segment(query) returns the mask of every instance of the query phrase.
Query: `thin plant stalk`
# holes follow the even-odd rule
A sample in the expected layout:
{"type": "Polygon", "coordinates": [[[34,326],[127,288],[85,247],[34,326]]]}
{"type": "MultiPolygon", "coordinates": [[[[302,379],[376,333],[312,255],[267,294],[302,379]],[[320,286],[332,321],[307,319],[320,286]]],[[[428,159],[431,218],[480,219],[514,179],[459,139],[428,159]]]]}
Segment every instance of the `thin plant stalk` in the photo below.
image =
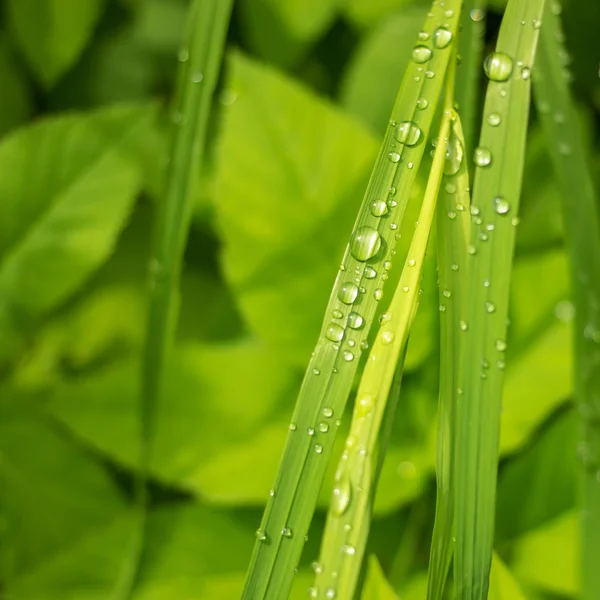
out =
{"type": "Polygon", "coordinates": [[[470,241],[465,257],[455,265],[456,272],[467,269],[467,295],[463,314],[457,326],[463,336],[459,374],[459,398],[456,414],[455,457],[455,513],[454,590],[456,600],[480,600],[487,597],[493,547],[503,374],[505,362],[508,304],[514,244],[522,182],[530,101],[531,75],[545,0],[509,0],[500,30],[496,50],[485,60],[485,69],[489,79],[479,145],[474,153],[475,173],[471,209],[470,241]]]}
{"type": "Polygon", "coordinates": [[[579,118],[569,90],[569,74],[565,60],[564,37],[560,21],[560,3],[552,2],[547,5],[544,13],[537,64],[534,73],[534,94],[538,111],[547,139],[547,145],[561,191],[567,250],[569,255],[572,293],[575,306],[574,337],[575,359],[575,395],[581,419],[581,437],[579,447],[579,456],[583,467],[581,524],[582,540],[582,600],[600,599],[600,570],[597,565],[600,554],[600,219],[598,201],[586,156],[579,118]]]}
{"type": "Polygon", "coordinates": [[[338,467],[321,550],[321,557],[316,569],[315,585],[309,594],[315,598],[335,598],[341,600],[353,600],[368,535],[375,489],[374,482],[376,449],[383,417],[400,358],[404,353],[413,321],[417,312],[421,274],[444,167],[448,134],[453,113],[450,102],[446,104],[438,141],[417,225],[397,288],[387,311],[383,314],[382,323],[369,355],[359,386],[350,429],[338,467]]]}
{"type": "Polygon", "coordinates": [[[155,425],[156,408],[163,386],[165,361],[172,345],[177,314],[177,301],[184,250],[190,224],[194,188],[199,176],[199,170],[203,157],[212,102],[220,71],[233,0],[193,0],[189,10],[185,42],[179,53],[178,83],[172,112],[173,136],[169,154],[164,196],[157,219],[154,244],[150,261],[149,305],[142,361],[142,376],[140,398],[140,416],[141,430],[136,495],[140,523],[129,563],[117,586],[115,597],[130,598],[143,552],[145,520],[149,502],[147,484],[150,468],[155,425]]]}
{"type": "Polygon", "coordinates": [[[287,598],[300,557],[338,428],[351,390],[361,354],[372,326],[378,303],[383,296],[385,281],[383,265],[391,261],[406,207],[422,158],[442,88],[458,24],[461,0],[447,0],[443,8],[435,1],[418,40],[392,112],[392,116],[330,298],[320,335],[301,387],[275,484],[268,500],[250,564],[243,595],[244,600],[283,600],[287,598]]]}

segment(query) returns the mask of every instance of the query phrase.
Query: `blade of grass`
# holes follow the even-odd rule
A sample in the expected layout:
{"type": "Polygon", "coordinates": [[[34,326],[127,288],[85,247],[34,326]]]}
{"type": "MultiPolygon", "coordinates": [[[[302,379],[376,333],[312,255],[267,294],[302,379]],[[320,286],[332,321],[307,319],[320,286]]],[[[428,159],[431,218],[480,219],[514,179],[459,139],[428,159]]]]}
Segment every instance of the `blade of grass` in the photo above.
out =
{"type": "Polygon", "coordinates": [[[480,72],[480,68],[484,41],[486,0],[464,0],[460,22],[459,49],[460,62],[457,69],[456,84],[456,99],[458,111],[461,116],[462,126],[467,148],[472,148],[475,140],[475,130],[478,113],[480,72]]]}
{"type": "Polygon", "coordinates": [[[456,540],[454,568],[455,596],[457,600],[480,600],[487,597],[492,556],[498,459],[498,448],[510,277],[521,188],[530,100],[530,75],[534,60],[544,0],[509,0],[500,30],[496,52],[485,60],[489,79],[479,146],[475,152],[476,169],[471,209],[472,223],[467,254],[455,268],[467,268],[467,293],[466,310],[458,326],[464,335],[459,375],[460,389],[456,418],[455,474],[455,518],[456,540]]]}
{"type": "Polygon", "coordinates": [[[295,569],[298,563],[339,424],[349,395],[361,353],[366,342],[387,275],[384,266],[392,259],[397,234],[422,157],[440,95],[457,27],[460,5],[460,0],[447,0],[444,8],[434,3],[427,19],[399,92],[385,137],[331,295],[322,329],[299,394],[277,478],[266,507],[249,568],[243,596],[244,600],[283,600],[288,596],[295,569]]]}
{"type": "Polygon", "coordinates": [[[547,145],[562,194],[567,248],[569,256],[573,297],[575,305],[575,394],[581,418],[581,437],[579,452],[583,467],[583,503],[581,515],[582,543],[582,599],[589,600],[600,598],[600,571],[597,564],[600,553],[600,303],[600,220],[597,198],[587,160],[576,109],[571,98],[564,58],[563,34],[560,19],[560,4],[552,1],[545,9],[534,78],[534,94],[538,111],[547,139],[547,145]]]}
{"type": "Polygon", "coordinates": [[[150,265],[149,305],[142,361],[142,375],[140,403],[141,441],[136,488],[139,523],[128,562],[115,591],[115,598],[130,598],[143,552],[145,520],[148,501],[147,483],[155,426],[156,405],[162,389],[164,364],[171,345],[177,310],[177,297],[183,254],[191,217],[191,201],[204,151],[212,100],[218,80],[233,0],[193,0],[189,10],[185,43],[179,54],[180,62],[177,87],[172,116],[173,128],[172,144],[169,155],[164,197],[156,223],[155,239],[150,265]]]}
{"type": "Polygon", "coordinates": [[[355,592],[370,526],[370,518],[375,491],[373,462],[382,421],[399,360],[405,349],[418,304],[420,282],[425,254],[433,221],[438,193],[444,167],[446,147],[452,113],[450,101],[444,112],[439,137],[418,221],[401,277],[371,350],[360,382],[350,430],[336,474],[335,485],[328,515],[312,596],[342,600],[352,600],[355,592]]]}
{"type": "Polygon", "coordinates": [[[470,228],[469,214],[470,208],[470,193],[467,160],[463,160],[465,141],[460,120],[457,116],[452,125],[447,152],[447,166],[438,202],[437,221],[438,265],[440,300],[440,374],[436,479],[437,488],[435,518],[428,575],[428,600],[438,600],[442,598],[453,552],[454,514],[454,440],[456,412],[461,334],[459,323],[466,297],[464,271],[455,271],[453,267],[461,262],[466,254],[470,228]]]}

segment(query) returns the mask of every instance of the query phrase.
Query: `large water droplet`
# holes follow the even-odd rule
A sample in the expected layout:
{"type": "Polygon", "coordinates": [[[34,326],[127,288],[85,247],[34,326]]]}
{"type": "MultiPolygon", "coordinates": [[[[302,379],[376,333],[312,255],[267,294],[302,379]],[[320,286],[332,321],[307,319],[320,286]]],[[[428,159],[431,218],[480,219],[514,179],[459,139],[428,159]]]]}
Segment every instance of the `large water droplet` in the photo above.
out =
{"type": "Polygon", "coordinates": [[[380,217],[386,214],[388,210],[387,202],[383,200],[375,200],[371,205],[371,213],[373,216],[380,217]]]}
{"type": "Polygon", "coordinates": [[[396,138],[399,142],[408,146],[413,146],[417,144],[421,135],[421,131],[415,123],[411,121],[404,121],[397,126],[396,131],[396,138]]]}
{"type": "Polygon", "coordinates": [[[440,27],[435,30],[433,38],[433,42],[435,47],[439,49],[445,48],[451,43],[452,39],[452,32],[448,29],[444,27],[440,27]]]}
{"type": "Polygon", "coordinates": [[[364,322],[363,318],[358,312],[352,312],[348,315],[348,319],[347,323],[349,327],[353,329],[357,329],[361,328],[364,322]]]}
{"type": "Polygon", "coordinates": [[[508,213],[510,209],[510,205],[508,201],[502,196],[497,196],[494,200],[494,209],[497,214],[504,215],[508,213]]]}
{"type": "Polygon", "coordinates": [[[429,105],[429,104],[428,100],[424,98],[421,98],[417,100],[416,105],[417,109],[422,110],[426,109],[429,105]]]}
{"type": "Polygon", "coordinates": [[[477,147],[474,153],[474,161],[477,166],[481,167],[485,167],[490,165],[492,160],[492,156],[491,152],[488,148],[482,147],[477,147]]]}
{"type": "Polygon", "coordinates": [[[331,322],[328,327],[325,335],[328,340],[335,342],[339,342],[343,339],[344,335],[344,328],[340,325],[336,323],[331,322]]]}
{"type": "Polygon", "coordinates": [[[413,61],[418,64],[422,64],[427,62],[431,58],[432,54],[431,49],[424,45],[418,45],[414,47],[412,54],[413,61]]]}
{"type": "Polygon", "coordinates": [[[513,66],[513,61],[511,57],[504,53],[500,52],[493,52],[487,56],[484,62],[484,70],[489,79],[493,81],[502,82],[508,80],[512,74],[513,66]]]}
{"type": "Polygon", "coordinates": [[[336,516],[342,516],[347,510],[351,500],[351,486],[349,476],[345,475],[338,479],[335,483],[333,490],[331,504],[331,511],[336,516]]]}
{"type": "Polygon", "coordinates": [[[446,142],[446,158],[444,166],[444,173],[447,175],[455,175],[459,170],[463,160],[464,150],[461,142],[457,135],[456,136],[453,130],[446,142]]]}
{"type": "Polygon", "coordinates": [[[351,245],[351,252],[353,257],[357,260],[362,262],[366,261],[376,255],[381,246],[381,238],[378,231],[368,226],[363,226],[356,231],[353,237],[351,245]]]}
{"type": "Polygon", "coordinates": [[[351,282],[346,282],[342,284],[338,293],[338,297],[340,301],[346,304],[352,304],[356,299],[358,295],[358,286],[351,282]]]}

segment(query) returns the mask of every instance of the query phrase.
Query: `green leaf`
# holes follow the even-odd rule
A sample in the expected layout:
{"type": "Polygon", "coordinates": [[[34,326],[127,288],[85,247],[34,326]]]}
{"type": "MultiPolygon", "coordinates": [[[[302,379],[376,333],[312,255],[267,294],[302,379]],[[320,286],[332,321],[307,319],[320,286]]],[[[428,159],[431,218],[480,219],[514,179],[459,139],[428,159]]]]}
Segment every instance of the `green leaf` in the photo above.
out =
{"type": "Polygon", "coordinates": [[[32,109],[32,101],[30,91],[23,75],[18,68],[14,58],[14,52],[5,35],[0,35],[0,81],[2,81],[2,93],[0,97],[0,136],[25,120],[29,115],[32,109]]]}
{"type": "Polygon", "coordinates": [[[494,554],[492,564],[490,580],[490,586],[488,600],[526,600],[525,596],[519,586],[517,582],[497,554],[494,554]]]}
{"type": "Polygon", "coordinates": [[[288,65],[298,60],[306,50],[308,45],[316,40],[332,23],[337,13],[338,6],[342,0],[288,0],[284,2],[277,0],[244,0],[239,4],[243,15],[243,31],[251,47],[264,59],[282,65],[288,65]]]}
{"type": "Polygon", "coordinates": [[[376,143],[361,126],[331,106],[272,70],[253,62],[239,54],[231,56],[229,86],[239,96],[226,113],[220,141],[215,203],[225,245],[224,260],[225,272],[250,326],[257,334],[278,349],[284,357],[304,366],[318,335],[335,270],[343,254],[346,233],[352,226],[376,151],[376,143]],[[251,140],[252,153],[239,140],[251,140]]]}
{"type": "Polygon", "coordinates": [[[6,356],[21,333],[38,318],[59,306],[82,285],[110,254],[120,231],[125,223],[140,187],[141,179],[139,163],[130,156],[131,148],[149,133],[155,110],[137,106],[102,111],[84,116],[66,116],[38,123],[20,131],[5,140],[0,146],[0,318],[2,325],[0,341],[0,356],[6,356]]]}
{"type": "Polygon", "coordinates": [[[524,582],[536,588],[550,592],[571,596],[578,594],[580,589],[579,569],[580,561],[580,538],[578,516],[575,512],[569,512],[540,528],[531,532],[519,539],[516,545],[512,565],[514,573],[524,582]]]}
{"type": "Polygon", "coordinates": [[[388,582],[375,555],[370,555],[368,563],[368,569],[365,583],[362,592],[361,598],[364,600],[398,600],[398,597],[388,582]]]}
{"type": "Polygon", "coordinates": [[[29,0],[7,0],[9,21],[16,40],[34,72],[46,87],[51,87],[76,61],[88,42],[103,9],[103,0],[29,0]]]}
{"type": "MultiPolygon", "coordinates": [[[[418,3],[418,0],[371,0],[367,2],[364,0],[345,0],[345,13],[353,22],[360,26],[370,26],[394,12],[418,3]]],[[[410,36],[411,42],[414,38],[414,34],[410,36]]],[[[426,6],[427,2],[420,3],[426,6]]]]}
{"type": "MultiPolygon", "coordinates": [[[[408,6],[397,14],[384,21],[362,41],[344,76],[341,94],[342,102],[347,109],[378,133],[384,133],[397,92],[398,84],[409,62],[412,49],[418,32],[423,24],[427,10],[427,6],[408,6]]],[[[361,0],[358,6],[373,6],[373,2],[365,2],[361,0]]]]}
{"type": "MultiPolygon", "coordinates": [[[[285,439],[287,415],[281,416],[282,404],[295,380],[276,355],[257,342],[245,342],[209,346],[188,343],[177,348],[165,372],[165,390],[157,406],[156,425],[157,430],[151,464],[151,473],[163,482],[185,488],[213,501],[230,504],[262,504],[272,481],[278,458],[272,448],[281,448],[285,439]],[[261,393],[251,402],[240,402],[250,389],[261,393]]],[[[77,434],[109,456],[130,468],[136,468],[139,448],[138,397],[139,364],[128,362],[60,387],[51,404],[51,411],[77,434]]]]}
{"type": "Polygon", "coordinates": [[[0,515],[4,525],[0,537],[0,568],[4,581],[9,583],[43,564],[50,557],[79,542],[96,529],[108,524],[124,506],[121,497],[105,469],[87,455],[72,441],[59,435],[45,419],[31,415],[26,409],[27,399],[13,396],[8,389],[3,389],[4,404],[0,424],[0,484],[3,492],[0,498],[0,515]]]}
{"type": "MultiPolygon", "coordinates": [[[[214,598],[221,600],[238,600],[243,584],[243,572],[251,547],[252,539],[242,521],[229,514],[188,503],[159,508],[150,513],[144,558],[137,586],[133,596],[134,600],[207,600],[214,598]]],[[[122,544],[135,528],[135,516],[122,510],[107,526],[99,528],[51,560],[13,581],[9,586],[10,597],[16,600],[63,600],[70,597],[79,600],[107,600],[114,587],[116,575],[123,557],[122,544]]]]}

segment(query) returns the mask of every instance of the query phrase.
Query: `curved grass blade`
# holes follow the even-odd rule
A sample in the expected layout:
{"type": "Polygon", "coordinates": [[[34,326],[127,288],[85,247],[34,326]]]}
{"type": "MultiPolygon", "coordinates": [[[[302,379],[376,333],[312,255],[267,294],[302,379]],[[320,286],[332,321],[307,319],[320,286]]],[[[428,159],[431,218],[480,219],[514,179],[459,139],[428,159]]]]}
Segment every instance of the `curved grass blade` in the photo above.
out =
{"type": "Polygon", "coordinates": [[[462,262],[467,251],[470,228],[470,193],[467,160],[463,160],[465,149],[465,139],[458,114],[452,123],[447,152],[447,161],[438,203],[437,220],[438,266],[440,297],[440,378],[436,477],[437,488],[435,518],[428,575],[428,600],[442,600],[453,549],[454,515],[454,443],[456,412],[461,334],[459,325],[466,297],[466,286],[464,270],[455,270],[454,266],[462,262]]]}
{"type": "Polygon", "coordinates": [[[456,82],[456,98],[467,148],[472,148],[475,140],[475,129],[478,112],[480,72],[480,68],[484,41],[486,0],[464,0],[460,23],[461,27],[459,37],[459,49],[460,63],[457,69],[456,82]]]}
{"type": "Polygon", "coordinates": [[[541,121],[547,137],[547,144],[561,190],[567,247],[569,255],[573,295],[575,306],[575,393],[581,419],[581,439],[579,451],[583,467],[582,546],[582,599],[589,600],[600,597],[600,571],[597,564],[600,553],[600,434],[600,313],[600,218],[596,193],[588,165],[577,114],[570,94],[564,57],[563,36],[559,15],[560,4],[554,2],[546,6],[534,78],[534,94],[541,121]]]}
{"type": "Polygon", "coordinates": [[[456,267],[467,269],[467,299],[465,312],[458,326],[464,336],[459,377],[461,392],[457,408],[455,459],[455,517],[456,539],[454,569],[455,599],[460,600],[479,600],[487,596],[492,555],[501,403],[510,278],[516,225],[521,190],[530,100],[531,70],[534,60],[544,0],[509,0],[500,30],[496,52],[486,59],[486,70],[490,81],[487,89],[480,143],[474,154],[476,168],[471,209],[470,243],[465,257],[456,267]]]}
{"type": "Polygon", "coordinates": [[[447,140],[453,111],[446,107],[441,125],[439,138],[418,221],[401,277],[387,312],[383,314],[381,327],[374,342],[360,382],[350,430],[336,474],[335,483],[322,544],[320,560],[316,567],[315,585],[309,595],[314,598],[335,598],[339,600],[352,600],[355,593],[369,530],[372,505],[375,493],[374,479],[376,446],[384,413],[400,357],[404,354],[411,326],[417,310],[422,269],[444,167],[447,140]]]}
{"type": "Polygon", "coordinates": [[[179,54],[179,78],[172,117],[174,132],[170,151],[164,199],[158,219],[150,267],[149,307],[143,356],[140,410],[141,442],[136,491],[140,526],[131,553],[131,559],[117,586],[115,598],[130,597],[143,551],[143,532],[147,507],[147,482],[152,442],[154,435],[156,405],[161,392],[165,360],[170,348],[177,310],[176,301],[183,254],[189,226],[194,185],[198,178],[198,166],[202,161],[212,100],[218,80],[233,0],[194,0],[190,8],[185,44],[179,54]]]}
{"type": "Polygon", "coordinates": [[[335,435],[349,395],[361,353],[372,325],[378,302],[381,298],[386,277],[383,265],[392,260],[398,230],[420,165],[441,91],[458,23],[460,0],[447,0],[444,8],[434,2],[404,77],[386,134],[332,292],[320,336],[301,387],[276,481],[266,508],[249,568],[243,595],[244,600],[283,600],[288,596],[295,569],[298,563],[331,452],[335,435]]]}

